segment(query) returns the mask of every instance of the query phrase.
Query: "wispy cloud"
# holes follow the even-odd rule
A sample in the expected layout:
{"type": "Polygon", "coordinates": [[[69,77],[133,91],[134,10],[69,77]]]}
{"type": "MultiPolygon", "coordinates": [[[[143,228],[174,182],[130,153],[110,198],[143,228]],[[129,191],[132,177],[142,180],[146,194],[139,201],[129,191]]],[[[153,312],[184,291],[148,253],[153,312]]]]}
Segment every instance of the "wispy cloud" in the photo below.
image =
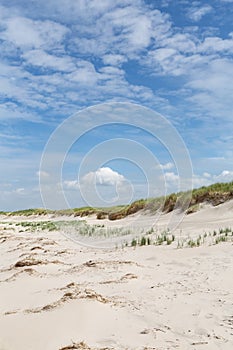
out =
{"type": "Polygon", "coordinates": [[[189,10],[188,13],[189,18],[195,22],[197,22],[202,19],[202,17],[208,14],[213,11],[213,8],[209,5],[203,5],[205,6],[198,7],[194,7],[189,10]]]}
{"type": "Polygon", "coordinates": [[[23,51],[29,49],[46,47],[51,49],[54,48],[59,48],[64,37],[67,34],[68,30],[65,26],[55,22],[46,20],[47,21],[34,20],[21,16],[13,16],[9,10],[7,18],[3,19],[3,28],[1,35],[2,39],[14,44],[15,46],[23,51]]]}
{"type": "MultiPolygon", "coordinates": [[[[2,81],[4,92],[10,98],[22,105],[22,113],[26,113],[34,108],[34,113],[51,109],[61,114],[68,113],[64,105],[69,105],[72,112],[72,103],[78,101],[81,105],[118,97],[146,101],[150,100],[154,94],[148,87],[132,85],[127,81],[123,70],[113,68],[132,58],[136,58],[137,53],[148,47],[155,37],[167,32],[170,25],[166,16],[157,10],[152,11],[148,8],[141,6],[139,1],[133,5],[129,3],[119,1],[120,7],[117,2],[110,2],[100,6],[94,0],[91,5],[84,2],[66,2],[60,1],[54,20],[44,18],[46,11],[42,13],[38,10],[38,19],[34,19],[34,9],[29,6],[22,7],[22,3],[18,4],[18,11],[14,12],[11,7],[4,6],[3,10],[1,34],[0,34],[7,52],[2,51],[2,55],[9,55],[9,49],[11,45],[15,61],[13,65],[8,61],[4,68],[4,72],[9,72],[2,81]],[[90,54],[102,61],[103,66],[97,68],[92,62],[83,58],[90,54]],[[66,15],[72,18],[75,12],[77,17],[74,25],[63,24],[66,15]]],[[[54,3],[50,1],[44,7],[52,11],[54,3]]]]}

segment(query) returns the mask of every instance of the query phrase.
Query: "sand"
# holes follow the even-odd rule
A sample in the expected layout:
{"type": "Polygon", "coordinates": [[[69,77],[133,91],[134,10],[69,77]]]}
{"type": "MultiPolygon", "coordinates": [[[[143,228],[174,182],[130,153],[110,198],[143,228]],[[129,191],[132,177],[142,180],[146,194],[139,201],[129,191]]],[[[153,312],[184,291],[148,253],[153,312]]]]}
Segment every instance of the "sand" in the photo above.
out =
{"type": "MultiPolygon", "coordinates": [[[[205,206],[198,212],[186,216],[174,233],[178,237],[171,245],[127,247],[123,248],[99,249],[79,245],[57,232],[42,231],[38,232],[20,232],[20,226],[16,226],[17,221],[28,220],[38,221],[42,218],[1,218],[0,231],[0,350],[36,350],[83,349],[146,350],[185,349],[233,350],[233,240],[229,237],[228,241],[214,244],[215,236],[207,237],[205,242],[198,247],[177,249],[177,239],[196,239],[197,235],[227,227],[233,227],[233,200],[217,207],[205,206]]],[[[162,215],[156,223],[153,216],[139,213],[137,219],[141,226],[147,228],[154,224],[157,229],[163,230],[167,225],[171,214],[162,215]]],[[[113,227],[127,226],[135,220],[135,215],[116,222],[100,221],[105,225],[113,227]]],[[[88,220],[90,224],[100,223],[92,216],[88,220]]]]}

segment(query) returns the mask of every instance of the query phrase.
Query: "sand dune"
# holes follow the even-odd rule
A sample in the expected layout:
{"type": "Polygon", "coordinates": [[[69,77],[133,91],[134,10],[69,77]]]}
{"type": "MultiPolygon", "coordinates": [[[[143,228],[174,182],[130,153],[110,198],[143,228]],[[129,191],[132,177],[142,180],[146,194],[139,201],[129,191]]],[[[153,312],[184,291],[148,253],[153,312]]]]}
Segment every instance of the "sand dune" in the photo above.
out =
{"type": "MultiPolygon", "coordinates": [[[[177,249],[177,241],[182,237],[196,240],[196,236],[222,228],[233,227],[233,200],[216,207],[206,205],[198,212],[186,216],[180,225],[174,232],[176,239],[170,244],[105,249],[89,248],[77,244],[55,231],[23,231],[16,223],[25,220],[39,221],[43,218],[13,218],[2,217],[0,227],[0,350],[65,350],[72,349],[111,350],[182,349],[233,350],[233,241],[229,233],[226,242],[213,243],[217,236],[207,236],[199,247],[177,249]]],[[[167,226],[171,214],[163,214],[155,224],[153,216],[138,213],[137,220],[144,229],[154,225],[157,230],[164,230],[167,226]]],[[[135,216],[116,221],[101,220],[101,224],[111,227],[130,225],[135,222],[135,216]]],[[[87,219],[90,225],[100,223],[92,217],[87,219]]]]}

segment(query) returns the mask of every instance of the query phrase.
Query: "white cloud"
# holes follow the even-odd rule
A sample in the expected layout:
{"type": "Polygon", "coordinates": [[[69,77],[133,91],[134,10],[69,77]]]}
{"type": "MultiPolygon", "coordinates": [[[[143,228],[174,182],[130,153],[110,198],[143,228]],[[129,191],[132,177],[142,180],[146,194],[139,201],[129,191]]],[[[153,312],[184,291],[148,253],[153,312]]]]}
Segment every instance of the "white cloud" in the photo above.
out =
{"type": "Polygon", "coordinates": [[[64,180],[64,185],[66,189],[72,190],[76,190],[80,188],[80,186],[77,180],[66,180],[65,182],[64,180]]]}
{"type": "Polygon", "coordinates": [[[223,171],[219,174],[220,175],[214,176],[214,181],[221,182],[226,182],[233,181],[233,171],[225,170],[223,171]]]}
{"type": "Polygon", "coordinates": [[[219,53],[223,54],[224,52],[233,53],[233,39],[231,36],[230,39],[223,39],[219,37],[207,37],[198,47],[198,51],[202,53],[219,53]]]}
{"type": "Polygon", "coordinates": [[[43,43],[42,39],[39,34],[39,33],[34,26],[34,22],[29,19],[25,18],[17,17],[13,17],[15,18],[9,18],[7,22],[6,23],[6,28],[5,32],[3,32],[1,37],[13,43],[16,47],[20,47],[24,46],[29,47],[38,47],[42,45],[43,43]]]}
{"type": "Polygon", "coordinates": [[[194,175],[193,178],[193,186],[194,188],[198,188],[202,186],[208,186],[215,183],[220,182],[228,182],[233,181],[233,171],[227,170],[225,170],[218,174],[212,174],[204,172],[202,175],[194,175]]]}
{"type": "Polygon", "coordinates": [[[90,172],[84,176],[83,176],[82,180],[81,180],[83,184],[90,185],[88,184],[93,184],[105,186],[114,186],[122,184],[126,181],[125,177],[117,172],[108,167],[103,167],[98,169],[98,170],[94,172],[90,172]]]}
{"type": "Polygon", "coordinates": [[[46,53],[45,51],[38,49],[34,50],[32,50],[27,52],[22,56],[26,61],[26,63],[32,65],[36,66],[41,67],[44,69],[47,68],[52,69],[58,71],[63,71],[68,72],[76,69],[75,65],[72,61],[71,57],[68,56],[64,57],[60,57],[46,53]]]}
{"type": "Polygon", "coordinates": [[[67,77],[70,81],[86,86],[87,85],[92,85],[92,86],[97,82],[100,77],[100,75],[96,70],[94,65],[87,61],[81,60],[76,62],[77,67],[74,71],[68,74],[67,77]]]}
{"type": "Polygon", "coordinates": [[[212,183],[210,178],[206,178],[203,174],[203,176],[194,175],[193,178],[192,182],[193,184],[193,188],[198,188],[204,186],[208,186],[212,183]]]}
{"type": "Polygon", "coordinates": [[[108,66],[106,66],[102,68],[101,67],[100,72],[103,73],[100,78],[104,80],[111,79],[118,76],[119,77],[124,75],[126,73],[123,70],[116,67],[108,66]]]}
{"type": "Polygon", "coordinates": [[[177,49],[179,52],[192,53],[196,51],[196,44],[194,40],[195,39],[191,34],[187,33],[174,33],[174,34],[166,38],[164,38],[162,42],[165,47],[176,50],[175,51],[176,53],[177,49]]]}
{"type": "Polygon", "coordinates": [[[228,59],[216,59],[209,63],[205,70],[201,69],[196,69],[190,77],[190,80],[186,87],[191,87],[193,91],[193,96],[187,98],[193,102],[202,109],[202,111],[208,112],[209,115],[213,116],[222,116],[226,120],[232,120],[232,103],[233,87],[232,83],[233,77],[233,62],[228,59]]]}
{"type": "Polygon", "coordinates": [[[12,119],[17,120],[28,120],[32,122],[40,122],[41,120],[42,119],[38,116],[36,116],[27,112],[20,111],[20,109],[16,104],[12,103],[8,103],[0,105],[0,119],[1,121],[5,120],[9,120],[8,121],[12,119]]]}
{"type": "Polygon", "coordinates": [[[145,60],[145,64],[151,69],[152,73],[157,75],[180,76],[182,75],[188,78],[192,72],[196,69],[201,68],[204,70],[206,66],[214,58],[207,55],[205,56],[195,52],[196,50],[191,54],[187,55],[177,49],[170,47],[163,47],[149,52],[147,57],[145,60]]]}
{"type": "MultiPolygon", "coordinates": [[[[204,186],[208,186],[215,183],[220,182],[228,182],[233,181],[233,171],[229,170],[225,170],[217,174],[211,174],[207,172],[205,172],[201,175],[194,174],[192,180],[192,184],[193,188],[198,188],[204,186]]],[[[178,175],[176,173],[172,172],[165,172],[161,178],[166,184],[168,192],[175,192],[180,191],[179,185],[180,183],[180,179],[178,175]]],[[[187,181],[188,187],[182,188],[182,190],[190,190],[190,181],[187,181]]],[[[183,179],[183,184],[185,184],[185,179],[183,179]]]]}
{"type": "Polygon", "coordinates": [[[51,175],[47,172],[45,171],[40,171],[36,172],[36,175],[41,178],[47,178],[51,175]]]}
{"type": "Polygon", "coordinates": [[[128,203],[132,200],[134,193],[132,185],[129,181],[126,180],[124,176],[108,167],[103,167],[93,171],[89,172],[80,178],[80,182],[77,180],[67,180],[63,182],[63,186],[66,194],[66,198],[73,203],[75,198],[82,196],[82,198],[85,202],[84,205],[88,205],[94,207],[101,207],[126,203],[128,203]]]}
{"type": "Polygon", "coordinates": [[[173,168],[174,166],[174,164],[170,162],[164,164],[160,164],[160,167],[164,170],[169,170],[173,168]]]}
{"type": "Polygon", "coordinates": [[[179,180],[179,176],[173,172],[165,172],[164,175],[165,181],[171,182],[173,183],[177,183],[179,180]]]}
{"type": "Polygon", "coordinates": [[[117,54],[108,54],[103,56],[103,60],[104,64],[109,65],[115,66],[119,66],[127,60],[127,58],[125,56],[117,54]]]}
{"type": "Polygon", "coordinates": [[[212,175],[207,172],[204,172],[203,175],[205,178],[210,178],[211,176],[212,175]]]}
{"type": "MultiPolygon", "coordinates": [[[[175,172],[169,171],[165,171],[159,178],[162,182],[164,185],[165,191],[166,193],[177,192],[181,190],[180,187],[180,177],[175,172]]],[[[163,188],[163,192],[160,193],[160,195],[165,195],[164,190],[163,188]]],[[[182,189],[183,191],[183,188],[182,189]]]]}
{"type": "Polygon", "coordinates": [[[51,49],[52,48],[59,46],[65,35],[67,34],[68,30],[64,25],[50,21],[35,21],[28,18],[17,16],[12,18],[9,13],[9,18],[5,22],[5,30],[2,30],[1,34],[1,38],[13,43],[17,47],[23,49],[37,48],[41,48],[45,46],[45,45],[51,49]]]}
{"type": "Polygon", "coordinates": [[[213,11],[213,8],[209,5],[205,5],[199,8],[197,8],[195,7],[190,9],[188,13],[188,17],[192,20],[196,22],[197,22],[204,16],[209,13],[213,11]]]}
{"type": "Polygon", "coordinates": [[[43,8],[37,7],[35,17],[35,8],[23,2],[17,3],[12,7],[3,7],[2,16],[2,25],[0,35],[4,41],[2,55],[12,55],[21,63],[18,67],[11,65],[10,61],[2,70],[0,89],[3,94],[22,106],[22,113],[26,112],[30,115],[32,109],[38,109],[38,120],[42,119],[47,109],[52,109],[55,115],[66,115],[74,112],[80,106],[116,99],[147,102],[153,101],[153,105],[167,105],[167,100],[155,95],[149,87],[129,83],[124,70],[120,68],[122,64],[130,59],[141,60],[139,52],[146,49],[153,42],[162,36],[166,36],[171,26],[168,16],[157,10],[153,10],[138,0],[133,2],[120,0],[114,1],[101,1],[101,4],[94,0],[88,1],[81,0],[76,2],[59,0],[58,3],[52,0],[45,2],[43,8]],[[104,66],[95,65],[95,57],[98,63],[102,61],[104,66]],[[41,73],[36,72],[39,67],[41,73]],[[80,56],[86,58],[80,60],[80,56]],[[88,59],[91,55],[93,60],[88,59]]]}
{"type": "Polygon", "coordinates": [[[127,9],[120,9],[114,13],[113,24],[119,27],[125,27],[127,33],[126,38],[130,46],[136,49],[142,49],[146,47],[150,44],[153,35],[152,28],[152,22],[151,18],[147,15],[145,15],[134,9],[132,12],[127,9]]]}
{"type": "Polygon", "coordinates": [[[16,194],[17,194],[21,195],[25,193],[25,188],[18,188],[15,190],[16,194]]]}
{"type": "MultiPolygon", "coordinates": [[[[232,121],[233,71],[232,55],[233,51],[233,37],[231,32],[223,39],[216,29],[197,27],[178,27],[172,24],[172,16],[146,5],[144,1],[116,0],[57,0],[42,1],[43,7],[27,1],[5,0],[1,3],[7,5],[0,10],[1,24],[0,34],[3,41],[1,48],[2,60],[0,64],[0,92],[7,101],[0,107],[0,120],[22,119],[33,121],[42,121],[44,117],[49,124],[57,118],[67,116],[84,106],[111,100],[129,100],[149,105],[156,109],[162,108],[167,111],[169,107],[168,94],[180,98],[182,107],[179,111],[180,119],[186,118],[187,122],[181,129],[186,136],[187,126],[192,124],[193,116],[200,122],[208,118],[212,127],[216,116],[224,125],[225,120],[232,121]],[[168,77],[164,80],[171,84],[173,90],[159,88],[159,78],[155,85],[151,83],[155,75],[168,77]],[[135,75],[126,71],[129,66],[135,68],[135,75]],[[180,90],[176,88],[176,83],[183,86],[180,90]],[[146,76],[150,76],[148,86],[146,76]],[[137,81],[138,85],[130,80],[137,81]]],[[[196,2],[189,12],[194,21],[198,21],[205,15],[214,11],[210,5],[202,5],[196,2]]],[[[79,184],[73,180],[64,184],[68,187],[78,188],[79,184]]],[[[169,171],[166,176],[168,181],[176,180],[175,174],[169,171]]],[[[230,127],[217,131],[221,133],[232,133],[230,127]]],[[[173,169],[170,165],[161,165],[165,171],[173,169]]],[[[228,139],[226,148],[230,149],[232,141],[228,139]]],[[[202,176],[207,179],[212,180],[212,176],[202,176]]],[[[178,99],[171,101],[175,106],[178,99]]],[[[205,131],[198,129],[204,136],[205,131]]],[[[176,113],[175,108],[170,110],[176,113]]]]}
{"type": "MultiPolygon", "coordinates": [[[[121,2],[121,6],[117,7],[117,6],[99,15],[98,21],[95,21],[95,27],[94,29],[82,22],[76,26],[79,33],[83,35],[73,40],[74,45],[72,49],[80,51],[84,54],[93,54],[106,60],[105,55],[109,55],[110,51],[112,56],[117,55],[128,57],[137,58],[136,54],[142,50],[146,49],[151,43],[153,41],[161,35],[165,35],[169,31],[170,23],[167,15],[163,14],[157,10],[152,10],[140,2],[128,5],[127,2],[121,2]]],[[[95,16],[93,12],[91,16],[95,16]]]]}

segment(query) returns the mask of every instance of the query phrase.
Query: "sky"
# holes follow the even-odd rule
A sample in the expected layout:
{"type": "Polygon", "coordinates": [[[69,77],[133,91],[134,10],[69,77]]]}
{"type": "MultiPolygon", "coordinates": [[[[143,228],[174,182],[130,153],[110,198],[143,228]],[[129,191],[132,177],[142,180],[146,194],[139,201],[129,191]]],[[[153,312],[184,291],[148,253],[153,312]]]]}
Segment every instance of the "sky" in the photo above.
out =
{"type": "Polygon", "coordinates": [[[38,207],[62,208],[89,205],[113,205],[130,202],[134,199],[160,195],[186,188],[203,186],[220,181],[231,181],[233,177],[233,23],[233,0],[192,1],[182,0],[163,0],[159,1],[139,0],[31,0],[0,0],[0,158],[1,163],[0,182],[0,210],[13,210],[38,207]]]}

